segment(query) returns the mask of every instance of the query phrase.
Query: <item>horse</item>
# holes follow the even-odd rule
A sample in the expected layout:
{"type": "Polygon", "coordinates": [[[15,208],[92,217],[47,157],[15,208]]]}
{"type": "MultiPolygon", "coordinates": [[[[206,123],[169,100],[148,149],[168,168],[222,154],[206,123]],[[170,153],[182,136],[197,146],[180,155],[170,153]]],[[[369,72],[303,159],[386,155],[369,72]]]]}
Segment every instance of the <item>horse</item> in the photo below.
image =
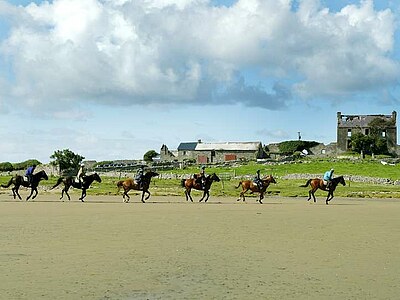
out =
{"type": "Polygon", "coordinates": [[[190,193],[191,193],[191,189],[202,190],[203,190],[203,195],[201,199],[198,201],[200,202],[207,196],[205,200],[205,202],[207,202],[209,198],[209,191],[213,182],[215,181],[219,183],[220,179],[214,172],[213,174],[206,176],[204,186],[203,188],[201,184],[202,183],[196,182],[197,178],[182,179],[181,182],[181,187],[185,187],[185,192],[186,200],[187,202],[190,197],[190,199],[193,203],[193,200],[190,193]]]}
{"type": "Polygon", "coordinates": [[[134,179],[130,178],[123,180],[117,182],[118,192],[122,187],[124,191],[123,196],[123,202],[127,203],[130,199],[130,197],[127,193],[131,190],[135,190],[142,191],[142,195],[141,200],[144,204],[145,200],[149,199],[151,195],[149,191],[150,182],[152,177],[155,177],[159,175],[157,172],[151,171],[147,171],[143,176],[142,185],[140,188],[139,184],[134,181],[134,179]],[[146,193],[148,194],[145,199],[144,198],[144,194],[146,193]]]}
{"type": "Polygon", "coordinates": [[[47,180],[48,180],[48,176],[44,170],[40,171],[41,172],[36,173],[31,176],[31,182],[25,181],[23,176],[19,175],[16,175],[10,179],[8,183],[5,185],[1,185],[1,187],[6,188],[13,184],[14,186],[12,189],[14,199],[15,199],[17,195],[19,199],[22,200],[21,196],[19,194],[18,190],[21,185],[25,187],[31,187],[31,192],[30,194],[26,199],[27,202],[31,197],[31,195],[33,200],[38,195],[38,191],[37,188],[39,184],[42,179],[47,180]],[[36,193],[33,195],[34,191],[36,193]]]}
{"type": "Polygon", "coordinates": [[[240,181],[237,187],[236,188],[242,187],[242,190],[237,201],[240,201],[242,198],[244,203],[245,199],[245,195],[244,195],[249,189],[251,192],[251,194],[257,192],[260,194],[259,199],[256,200],[261,204],[263,204],[262,199],[264,198],[264,194],[270,183],[277,183],[272,175],[268,175],[261,180],[262,182],[262,186],[261,191],[257,184],[250,180],[246,180],[240,181]]]}
{"type": "Polygon", "coordinates": [[[329,190],[327,189],[323,179],[318,178],[310,179],[304,185],[300,185],[300,187],[306,187],[310,184],[311,188],[309,192],[309,198],[306,200],[309,201],[313,196],[314,203],[316,202],[316,198],[315,195],[314,195],[318,188],[324,191],[328,191],[328,194],[326,200],[326,204],[328,205],[330,200],[332,200],[334,196],[333,193],[335,190],[338,184],[340,183],[344,186],[346,185],[345,181],[343,177],[343,176],[332,178],[330,188],[329,190]]]}
{"type": "Polygon", "coordinates": [[[84,198],[86,197],[86,191],[94,181],[101,183],[101,179],[99,175],[95,173],[90,175],[82,177],[82,182],[77,182],[75,181],[75,177],[72,176],[62,177],[59,178],[56,183],[51,189],[53,189],[62,183],[64,184],[64,187],[61,194],[60,200],[62,200],[65,192],[68,198],[69,201],[70,199],[70,195],[68,194],[68,190],[69,190],[71,186],[75,188],[80,189],[82,190],[81,197],[78,199],[84,202],[84,198]]]}

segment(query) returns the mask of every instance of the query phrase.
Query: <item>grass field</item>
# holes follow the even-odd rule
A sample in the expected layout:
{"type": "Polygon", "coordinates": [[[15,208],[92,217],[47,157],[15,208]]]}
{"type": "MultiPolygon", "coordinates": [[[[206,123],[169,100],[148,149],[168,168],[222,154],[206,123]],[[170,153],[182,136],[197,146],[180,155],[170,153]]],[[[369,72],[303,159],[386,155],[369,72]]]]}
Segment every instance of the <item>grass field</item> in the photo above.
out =
{"type": "MultiPolygon", "coordinates": [[[[209,166],[206,170],[208,174],[215,172],[218,176],[229,175],[230,180],[214,183],[211,189],[211,200],[213,196],[238,198],[240,190],[235,188],[238,184],[241,178],[246,177],[253,178],[257,169],[260,169],[262,175],[273,174],[279,183],[270,186],[267,191],[271,195],[279,195],[285,197],[308,197],[308,189],[299,186],[306,183],[306,179],[282,179],[285,175],[292,174],[313,174],[322,176],[325,171],[333,167],[335,168],[335,176],[344,175],[348,178],[348,176],[363,176],[388,179],[393,181],[400,180],[400,163],[394,166],[388,165],[383,165],[377,160],[343,160],[338,159],[332,160],[312,160],[304,160],[288,164],[262,164],[250,163],[238,166],[219,166],[217,167],[209,166]]],[[[378,184],[355,182],[348,180],[345,187],[339,186],[335,192],[335,196],[340,197],[381,198],[400,198],[400,185],[386,184],[378,184]]],[[[167,179],[153,178],[150,190],[154,195],[165,196],[180,196],[184,197],[184,192],[180,185],[180,179],[167,179]]],[[[102,183],[100,184],[95,182],[89,190],[87,195],[119,195],[115,183],[121,178],[102,176],[102,183]]],[[[158,172],[174,175],[173,177],[188,176],[199,171],[197,167],[158,172]]],[[[41,185],[44,189],[40,193],[46,193],[56,181],[57,177],[50,177],[48,181],[42,181],[41,185]]],[[[11,176],[0,176],[0,184],[7,183],[11,176]]],[[[321,200],[326,196],[326,192],[317,191],[316,196],[321,200]]],[[[0,193],[10,193],[9,189],[4,189],[0,188],[0,193]]],[[[133,173],[126,173],[127,176],[133,176],[133,173]]],[[[196,190],[193,195],[200,195],[196,190]]],[[[124,178],[125,173],[121,174],[124,178]]],[[[61,191],[58,187],[57,191],[61,191]]]]}
{"type": "Polygon", "coordinates": [[[237,202],[230,197],[215,197],[208,203],[188,203],[181,197],[154,196],[145,204],[139,203],[139,196],[132,197],[132,203],[124,204],[120,196],[88,196],[86,203],[79,202],[75,191],[72,202],[59,202],[57,194],[42,194],[33,202],[15,201],[7,194],[0,194],[0,249],[0,299],[397,299],[399,294],[400,256],[399,244],[400,228],[400,201],[393,199],[369,199],[337,198],[327,207],[322,200],[316,204],[309,204],[304,199],[269,196],[264,205],[257,204],[251,197],[247,203],[237,202]]]}

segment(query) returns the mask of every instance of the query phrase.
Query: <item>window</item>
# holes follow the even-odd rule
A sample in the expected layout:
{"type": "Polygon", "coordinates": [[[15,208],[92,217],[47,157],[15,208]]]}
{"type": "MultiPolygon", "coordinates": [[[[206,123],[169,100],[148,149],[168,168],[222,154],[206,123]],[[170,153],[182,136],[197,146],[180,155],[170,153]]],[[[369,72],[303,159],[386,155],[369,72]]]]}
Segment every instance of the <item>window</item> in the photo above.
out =
{"type": "Polygon", "coordinates": [[[351,133],[351,129],[348,129],[347,134],[348,137],[351,137],[352,131],[351,133]]]}
{"type": "Polygon", "coordinates": [[[367,129],[369,128],[365,129],[365,135],[369,135],[369,129],[367,129]]]}
{"type": "Polygon", "coordinates": [[[384,137],[385,139],[386,135],[386,130],[383,130],[382,133],[382,137],[384,137]]]}

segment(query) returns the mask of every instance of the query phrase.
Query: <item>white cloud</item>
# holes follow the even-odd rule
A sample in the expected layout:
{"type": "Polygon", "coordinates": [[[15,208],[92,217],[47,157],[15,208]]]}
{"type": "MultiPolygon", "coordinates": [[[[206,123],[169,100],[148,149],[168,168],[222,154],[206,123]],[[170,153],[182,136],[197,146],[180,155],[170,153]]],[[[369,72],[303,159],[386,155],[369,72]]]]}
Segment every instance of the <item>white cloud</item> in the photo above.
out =
{"type": "Polygon", "coordinates": [[[3,111],[5,101],[57,111],[68,109],[84,101],[118,104],[174,103],[203,101],[213,103],[236,102],[272,109],[285,106],[294,94],[307,98],[343,95],[387,87],[395,82],[399,74],[399,64],[390,57],[394,47],[395,17],[389,9],[376,11],[371,0],[363,1],[357,5],[349,5],[334,14],[316,0],[303,0],[295,11],[290,0],[240,0],[230,7],[215,7],[205,0],[143,0],[137,1],[55,0],[21,8],[0,2],[0,14],[12,21],[9,37],[1,42],[0,59],[11,67],[13,74],[0,73],[1,78],[3,111]],[[245,79],[247,69],[257,70],[259,82],[245,79]],[[282,85],[283,81],[291,83],[282,85]]]}

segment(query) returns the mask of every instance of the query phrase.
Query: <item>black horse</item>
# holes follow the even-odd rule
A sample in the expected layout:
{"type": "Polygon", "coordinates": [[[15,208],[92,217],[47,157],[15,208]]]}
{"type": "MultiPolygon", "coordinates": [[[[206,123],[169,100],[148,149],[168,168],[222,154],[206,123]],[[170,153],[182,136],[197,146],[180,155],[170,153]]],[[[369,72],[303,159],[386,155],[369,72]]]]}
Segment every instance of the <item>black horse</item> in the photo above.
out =
{"type": "Polygon", "coordinates": [[[50,189],[53,189],[62,183],[64,184],[64,188],[62,189],[62,193],[60,199],[60,200],[64,197],[64,191],[68,198],[69,201],[70,199],[70,195],[69,197],[68,190],[69,190],[71,186],[78,189],[81,189],[82,191],[81,197],[78,199],[84,202],[84,200],[83,200],[86,196],[86,191],[94,181],[101,183],[101,179],[99,175],[95,173],[90,175],[82,177],[82,182],[77,182],[75,181],[75,177],[71,176],[65,177],[61,177],[57,180],[56,184],[50,189]]]}
{"type": "Polygon", "coordinates": [[[152,176],[153,177],[155,177],[159,175],[157,172],[149,171],[143,175],[142,183],[141,186],[131,178],[130,178],[123,180],[117,182],[118,192],[122,187],[124,191],[123,196],[123,201],[125,202],[129,202],[130,198],[131,197],[127,194],[131,190],[135,190],[142,191],[142,195],[141,200],[144,204],[145,202],[144,200],[150,199],[149,198],[151,194],[149,191],[149,188],[152,176]],[[146,198],[143,197],[146,192],[147,194],[146,198]]]}
{"type": "Polygon", "coordinates": [[[311,188],[309,192],[309,198],[306,200],[308,201],[313,197],[314,202],[316,202],[315,193],[318,188],[324,191],[328,191],[328,194],[326,200],[326,204],[330,204],[328,203],[334,198],[333,193],[335,190],[338,184],[340,183],[344,186],[346,185],[345,181],[342,175],[338,177],[336,177],[331,180],[331,184],[329,190],[328,190],[326,184],[325,186],[324,180],[319,178],[309,179],[305,185],[301,185],[300,187],[306,187],[310,184],[311,188]]]}
{"type": "Polygon", "coordinates": [[[1,185],[1,187],[6,188],[13,184],[14,186],[12,189],[14,199],[15,199],[17,195],[19,199],[22,200],[21,196],[20,196],[18,191],[21,185],[28,188],[29,187],[31,188],[31,192],[29,196],[27,197],[26,201],[28,201],[31,197],[32,195],[32,199],[36,198],[36,197],[38,193],[37,186],[38,188],[39,182],[43,179],[48,180],[48,176],[44,170],[40,171],[40,172],[36,173],[31,176],[31,181],[29,182],[24,180],[24,177],[20,175],[16,175],[10,179],[8,183],[5,185],[1,185]],[[36,193],[33,195],[34,191],[36,193]]]}
{"type": "Polygon", "coordinates": [[[201,183],[197,182],[195,178],[183,179],[181,181],[181,186],[185,188],[185,192],[186,200],[187,201],[190,199],[193,203],[193,200],[190,194],[192,188],[198,190],[203,190],[203,195],[201,199],[198,201],[200,202],[207,196],[205,200],[206,203],[209,197],[209,191],[213,182],[215,181],[219,183],[220,179],[214,172],[213,174],[209,175],[205,178],[205,182],[203,187],[201,183]]]}

